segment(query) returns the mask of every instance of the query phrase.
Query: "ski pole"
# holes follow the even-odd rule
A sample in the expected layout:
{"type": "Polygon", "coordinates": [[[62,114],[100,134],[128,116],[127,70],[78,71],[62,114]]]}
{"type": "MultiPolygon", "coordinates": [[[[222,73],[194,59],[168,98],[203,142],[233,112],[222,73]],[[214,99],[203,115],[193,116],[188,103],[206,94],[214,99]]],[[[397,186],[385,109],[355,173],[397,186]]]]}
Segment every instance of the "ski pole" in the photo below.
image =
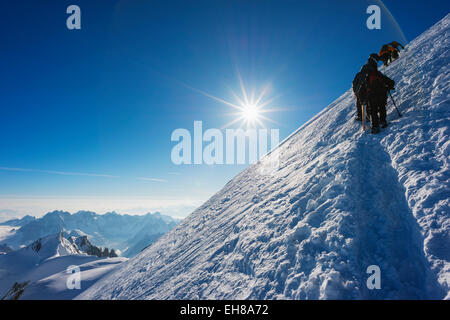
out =
{"type": "Polygon", "coordinates": [[[398,113],[398,116],[401,117],[402,117],[402,115],[396,105],[395,101],[392,96],[390,92],[389,91],[389,95],[392,101],[394,106],[398,113]]]}

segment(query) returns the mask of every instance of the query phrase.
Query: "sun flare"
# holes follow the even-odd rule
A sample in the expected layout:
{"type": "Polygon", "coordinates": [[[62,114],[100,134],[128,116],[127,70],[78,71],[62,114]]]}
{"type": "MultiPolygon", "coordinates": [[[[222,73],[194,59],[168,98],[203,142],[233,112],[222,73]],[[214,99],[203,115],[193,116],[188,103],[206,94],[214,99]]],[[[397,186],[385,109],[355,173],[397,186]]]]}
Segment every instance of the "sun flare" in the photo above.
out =
{"type": "Polygon", "coordinates": [[[241,81],[241,89],[242,97],[237,96],[236,94],[232,93],[236,103],[231,106],[238,110],[234,114],[237,118],[226,125],[231,125],[239,122],[241,127],[265,127],[264,121],[274,122],[274,121],[264,116],[264,113],[276,111],[276,109],[268,109],[267,106],[272,103],[275,98],[268,99],[267,96],[271,90],[270,84],[266,85],[259,93],[256,97],[255,93],[255,89],[248,93],[241,81]]]}
{"type": "Polygon", "coordinates": [[[243,118],[248,121],[254,121],[258,119],[260,115],[259,111],[257,106],[253,104],[248,104],[243,106],[242,113],[243,118]]]}
{"type": "Polygon", "coordinates": [[[259,127],[266,128],[265,122],[279,123],[263,115],[267,113],[280,111],[282,109],[272,106],[272,103],[282,95],[272,96],[272,84],[269,82],[259,90],[255,88],[248,90],[245,88],[244,83],[239,73],[238,74],[239,82],[241,94],[239,95],[232,91],[231,94],[235,101],[230,101],[217,97],[199,89],[194,88],[185,84],[186,87],[214,100],[215,100],[236,110],[236,112],[227,114],[235,116],[237,117],[235,119],[225,124],[222,128],[228,128],[238,123],[240,128],[244,127],[249,128],[254,128],[259,127]]]}
{"type": "Polygon", "coordinates": [[[239,76],[241,95],[239,96],[233,92],[231,92],[235,101],[234,103],[224,102],[238,111],[232,114],[237,117],[223,127],[230,126],[238,122],[240,127],[252,128],[259,127],[266,128],[265,121],[277,123],[263,114],[265,113],[277,111],[279,110],[273,107],[269,109],[268,107],[277,97],[268,97],[272,91],[271,83],[266,84],[261,90],[257,90],[254,88],[248,91],[245,87],[241,77],[239,76]]]}

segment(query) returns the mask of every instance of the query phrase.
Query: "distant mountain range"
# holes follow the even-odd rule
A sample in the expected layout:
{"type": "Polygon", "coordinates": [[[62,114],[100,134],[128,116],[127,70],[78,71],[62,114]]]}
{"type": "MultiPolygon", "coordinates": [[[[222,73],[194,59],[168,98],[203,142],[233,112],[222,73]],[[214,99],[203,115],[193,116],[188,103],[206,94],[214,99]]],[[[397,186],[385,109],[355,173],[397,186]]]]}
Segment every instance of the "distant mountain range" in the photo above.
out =
{"type": "Polygon", "coordinates": [[[101,215],[94,212],[86,211],[80,211],[73,214],[63,211],[52,211],[40,218],[36,218],[31,216],[26,216],[20,219],[15,219],[0,223],[0,226],[9,226],[11,228],[8,234],[0,239],[0,245],[6,246],[15,250],[28,245],[40,238],[55,234],[62,232],[65,238],[86,236],[93,245],[101,247],[107,247],[116,249],[118,254],[127,257],[132,257],[177,225],[181,221],[171,217],[163,215],[159,213],[150,213],[143,215],[123,215],[112,212],[101,215]]]}
{"type": "Polygon", "coordinates": [[[0,226],[3,225],[18,227],[20,227],[33,221],[37,219],[33,216],[27,215],[20,219],[14,219],[6,221],[7,222],[0,223],[0,226]]]}

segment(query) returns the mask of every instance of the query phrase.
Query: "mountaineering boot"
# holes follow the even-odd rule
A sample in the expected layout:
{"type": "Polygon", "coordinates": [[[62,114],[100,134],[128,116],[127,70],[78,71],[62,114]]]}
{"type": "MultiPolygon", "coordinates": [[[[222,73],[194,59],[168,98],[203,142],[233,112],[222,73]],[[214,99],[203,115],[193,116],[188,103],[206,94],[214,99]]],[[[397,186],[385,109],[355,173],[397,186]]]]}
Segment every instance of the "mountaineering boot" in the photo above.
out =
{"type": "Polygon", "coordinates": [[[380,129],[377,125],[376,127],[372,127],[371,129],[371,133],[374,134],[376,134],[380,132],[380,129]]]}

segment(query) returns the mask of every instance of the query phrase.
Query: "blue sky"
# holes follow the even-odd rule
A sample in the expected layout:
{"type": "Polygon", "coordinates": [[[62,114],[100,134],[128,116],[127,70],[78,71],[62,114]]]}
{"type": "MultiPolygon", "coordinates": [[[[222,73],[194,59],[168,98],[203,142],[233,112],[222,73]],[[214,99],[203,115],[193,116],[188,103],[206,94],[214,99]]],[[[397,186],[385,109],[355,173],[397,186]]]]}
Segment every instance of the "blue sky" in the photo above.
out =
{"type": "Polygon", "coordinates": [[[266,115],[276,123],[265,121],[266,127],[279,129],[281,140],[349,89],[354,75],[372,52],[377,52],[385,42],[411,40],[449,13],[449,4],[444,1],[333,1],[242,0],[186,1],[80,1],[16,1],[1,1],[0,10],[1,60],[0,94],[2,98],[0,108],[0,219],[27,213],[39,215],[54,209],[76,210],[89,209],[102,213],[111,210],[134,213],[158,210],[177,216],[185,216],[246,167],[242,165],[174,165],[169,156],[175,143],[170,141],[171,132],[179,127],[193,131],[193,120],[202,120],[204,128],[221,128],[236,117],[232,108],[205,95],[199,91],[234,102],[231,92],[239,93],[239,73],[246,87],[259,90],[270,82],[271,88],[268,98],[277,97],[270,105],[275,111],[266,115]],[[382,6],[382,30],[366,29],[366,9],[371,3],[382,6]],[[71,4],[79,4],[82,14],[82,29],[75,31],[66,29],[66,8],[71,4]]]}

